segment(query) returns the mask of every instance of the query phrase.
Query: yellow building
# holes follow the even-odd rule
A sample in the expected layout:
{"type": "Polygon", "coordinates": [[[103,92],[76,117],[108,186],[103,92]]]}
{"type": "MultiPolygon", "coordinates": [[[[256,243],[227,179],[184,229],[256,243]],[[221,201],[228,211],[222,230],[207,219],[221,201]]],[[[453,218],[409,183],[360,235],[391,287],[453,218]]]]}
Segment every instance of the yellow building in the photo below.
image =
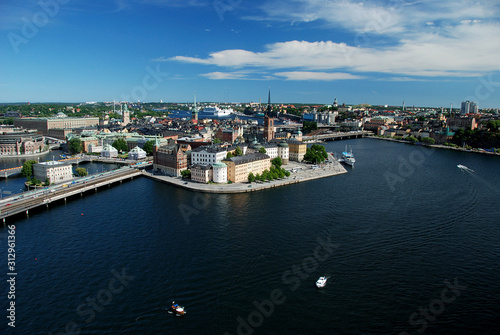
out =
{"type": "Polygon", "coordinates": [[[291,161],[295,161],[302,162],[307,149],[307,144],[301,141],[293,139],[291,139],[287,141],[287,142],[289,146],[289,160],[291,161]]]}
{"type": "Polygon", "coordinates": [[[265,169],[269,170],[271,166],[270,158],[267,154],[258,153],[246,154],[248,155],[234,157],[227,159],[223,161],[227,166],[227,179],[233,183],[246,182],[248,181],[248,176],[250,173],[257,174],[261,174],[265,169]]]}

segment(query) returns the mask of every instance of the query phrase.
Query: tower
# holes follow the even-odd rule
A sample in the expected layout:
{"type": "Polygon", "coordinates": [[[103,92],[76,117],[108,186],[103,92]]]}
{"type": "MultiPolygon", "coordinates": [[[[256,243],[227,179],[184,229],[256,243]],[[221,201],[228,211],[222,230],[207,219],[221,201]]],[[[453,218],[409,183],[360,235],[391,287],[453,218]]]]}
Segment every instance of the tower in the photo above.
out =
{"type": "Polygon", "coordinates": [[[268,104],[266,112],[264,118],[264,132],[263,136],[264,138],[267,142],[271,141],[274,137],[274,119],[271,114],[271,107],[270,94],[270,90],[269,88],[268,100],[268,104]]]}
{"type": "Polygon", "coordinates": [[[192,121],[193,119],[196,123],[198,120],[198,113],[199,111],[197,106],[196,105],[196,92],[194,92],[194,104],[192,110],[192,121]]]}
{"type": "Polygon", "coordinates": [[[338,107],[337,99],[335,98],[333,103],[333,107],[338,107]]]}
{"type": "Polygon", "coordinates": [[[122,124],[125,125],[129,124],[130,122],[130,112],[129,112],[127,104],[125,104],[125,107],[122,113],[122,124]]]}

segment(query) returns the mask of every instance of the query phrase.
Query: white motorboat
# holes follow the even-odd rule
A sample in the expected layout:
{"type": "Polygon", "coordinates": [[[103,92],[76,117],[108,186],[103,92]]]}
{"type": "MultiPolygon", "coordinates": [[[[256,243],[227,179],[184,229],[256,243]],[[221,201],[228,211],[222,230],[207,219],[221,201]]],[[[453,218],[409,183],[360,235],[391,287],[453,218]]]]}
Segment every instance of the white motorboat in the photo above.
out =
{"type": "Polygon", "coordinates": [[[321,288],[325,286],[327,281],[328,277],[324,276],[321,276],[316,282],[316,286],[319,288],[321,288]]]}
{"type": "Polygon", "coordinates": [[[212,116],[216,116],[218,117],[231,115],[234,111],[230,108],[220,108],[217,106],[207,106],[202,110],[201,115],[212,116]]]}
{"type": "Polygon", "coordinates": [[[171,310],[178,316],[182,316],[186,314],[186,312],[184,308],[173,301],[172,303],[171,310]]]}

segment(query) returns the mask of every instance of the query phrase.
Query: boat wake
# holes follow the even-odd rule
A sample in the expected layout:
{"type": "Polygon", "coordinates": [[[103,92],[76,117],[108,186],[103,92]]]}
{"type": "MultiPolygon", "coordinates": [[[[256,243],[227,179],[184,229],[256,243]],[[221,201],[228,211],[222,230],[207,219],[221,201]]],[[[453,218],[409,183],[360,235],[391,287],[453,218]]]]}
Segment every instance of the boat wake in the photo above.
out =
{"type": "Polygon", "coordinates": [[[459,164],[456,166],[459,168],[463,171],[469,172],[470,173],[474,173],[475,171],[463,165],[459,164]]]}

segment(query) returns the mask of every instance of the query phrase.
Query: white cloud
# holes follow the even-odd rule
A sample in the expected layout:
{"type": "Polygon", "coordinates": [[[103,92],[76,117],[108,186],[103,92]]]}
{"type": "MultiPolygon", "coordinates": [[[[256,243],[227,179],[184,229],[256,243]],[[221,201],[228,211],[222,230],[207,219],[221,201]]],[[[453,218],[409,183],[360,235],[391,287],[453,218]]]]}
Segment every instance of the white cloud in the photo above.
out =
{"type": "Polygon", "coordinates": [[[230,72],[212,72],[210,73],[202,74],[201,76],[211,79],[217,80],[230,79],[248,79],[246,73],[230,72]]]}
{"type": "Polygon", "coordinates": [[[338,72],[334,73],[321,72],[301,71],[293,71],[289,72],[278,72],[273,75],[280,77],[284,77],[288,80],[313,80],[328,81],[337,80],[358,79],[362,79],[365,77],[350,74],[348,73],[342,73],[338,72]]]}

